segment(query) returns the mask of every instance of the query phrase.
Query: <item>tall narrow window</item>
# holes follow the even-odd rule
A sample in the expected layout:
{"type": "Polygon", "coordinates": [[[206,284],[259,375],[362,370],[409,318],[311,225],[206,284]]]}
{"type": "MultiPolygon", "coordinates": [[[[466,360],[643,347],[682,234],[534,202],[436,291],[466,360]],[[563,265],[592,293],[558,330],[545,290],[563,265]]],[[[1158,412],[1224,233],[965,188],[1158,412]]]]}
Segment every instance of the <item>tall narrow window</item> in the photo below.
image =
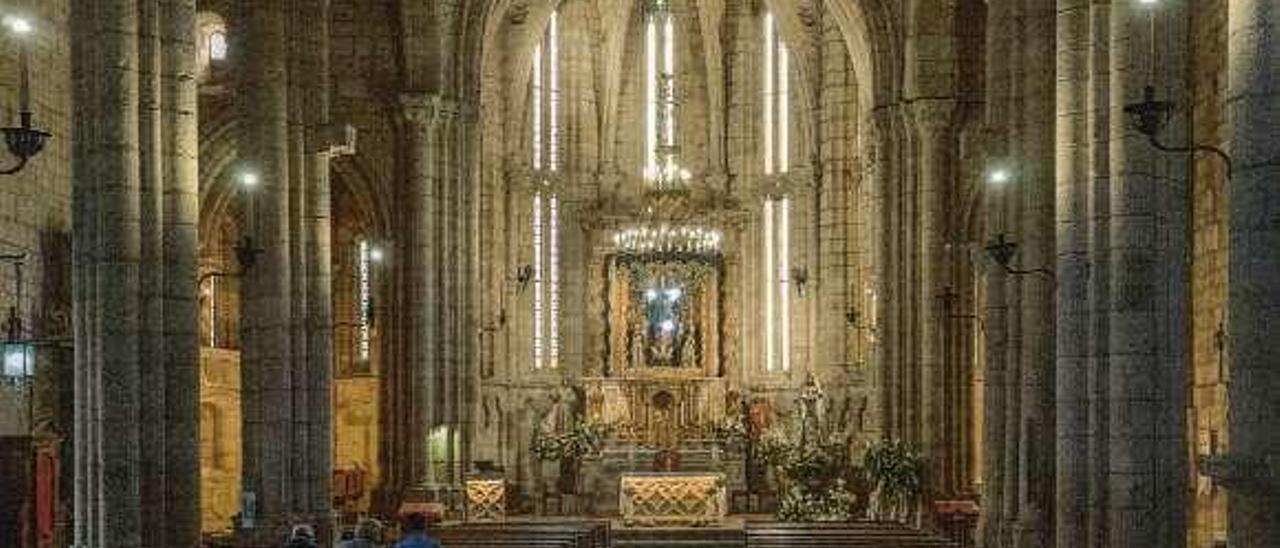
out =
{"type": "Polygon", "coordinates": [[[543,171],[554,172],[560,169],[560,73],[558,54],[558,14],[553,11],[548,22],[542,41],[535,49],[532,64],[530,103],[531,113],[532,164],[534,171],[543,171]]]}
{"type": "Polygon", "coordinates": [[[362,239],[358,242],[357,273],[357,306],[358,329],[357,352],[360,361],[367,362],[370,358],[371,343],[372,297],[371,263],[373,251],[368,240],[362,239]]]}
{"type": "Polygon", "coordinates": [[[674,165],[673,159],[660,157],[674,154],[675,145],[676,107],[675,93],[676,67],[675,34],[674,20],[668,0],[654,0],[646,14],[645,27],[645,88],[646,92],[645,127],[645,177],[650,180],[660,179],[662,166],[674,165]]]}
{"type": "Polygon", "coordinates": [[[560,350],[560,330],[559,201],[554,189],[554,174],[560,170],[562,163],[560,147],[560,74],[558,36],[559,32],[558,15],[554,10],[548,22],[542,41],[535,49],[532,66],[531,91],[532,164],[539,189],[532,198],[532,241],[533,333],[532,340],[534,369],[558,367],[560,350]]]}
{"type": "Polygon", "coordinates": [[[208,301],[209,329],[209,348],[216,348],[218,343],[218,331],[217,327],[218,317],[218,310],[217,301],[218,295],[217,276],[209,276],[209,287],[207,295],[208,301]]]}
{"type": "Polygon", "coordinates": [[[764,276],[763,282],[765,297],[764,318],[765,330],[764,343],[765,365],[768,371],[790,371],[790,201],[788,197],[766,199],[763,206],[764,276]]]}
{"type": "Polygon", "coordinates": [[[533,261],[532,265],[533,307],[533,340],[534,368],[539,369],[546,367],[554,368],[558,366],[560,350],[560,313],[559,222],[560,218],[559,201],[555,194],[538,192],[534,195],[532,214],[532,239],[533,261]]]}
{"type": "Polygon", "coordinates": [[[786,173],[789,169],[789,131],[790,127],[789,112],[789,52],[777,29],[774,16],[769,12],[764,18],[763,77],[763,101],[762,110],[764,161],[764,174],[786,173]]]}

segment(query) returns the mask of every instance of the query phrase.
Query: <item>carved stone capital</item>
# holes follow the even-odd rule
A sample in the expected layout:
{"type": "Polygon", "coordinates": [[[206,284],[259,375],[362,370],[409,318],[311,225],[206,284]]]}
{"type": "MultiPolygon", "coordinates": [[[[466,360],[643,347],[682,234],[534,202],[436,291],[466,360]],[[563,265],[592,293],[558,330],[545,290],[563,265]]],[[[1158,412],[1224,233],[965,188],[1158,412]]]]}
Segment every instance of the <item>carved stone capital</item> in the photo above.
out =
{"type": "Polygon", "coordinates": [[[356,153],[357,131],[353,125],[346,123],[330,123],[324,125],[311,128],[311,134],[308,140],[308,152],[312,154],[323,154],[331,157],[352,155],[356,153]]]}
{"type": "Polygon", "coordinates": [[[921,133],[921,137],[928,138],[934,138],[946,136],[955,133],[957,129],[960,112],[958,101],[948,98],[938,99],[918,99],[911,102],[908,111],[913,126],[921,133]]]}
{"type": "Polygon", "coordinates": [[[402,93],[400,97],[401,112],[407,121],[421,127],[426,127],[445,120],[453,120],[459,118],[462,112],[462,108],[459,102],[437,94],[421,93],[402,93]]]}

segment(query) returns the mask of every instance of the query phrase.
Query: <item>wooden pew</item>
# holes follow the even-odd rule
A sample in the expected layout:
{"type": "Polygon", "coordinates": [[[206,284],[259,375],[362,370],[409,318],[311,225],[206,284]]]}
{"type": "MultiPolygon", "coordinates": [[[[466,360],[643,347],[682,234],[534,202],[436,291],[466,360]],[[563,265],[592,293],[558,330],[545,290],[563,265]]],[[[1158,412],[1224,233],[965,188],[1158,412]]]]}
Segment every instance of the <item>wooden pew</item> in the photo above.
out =
{"type": "Polygon", "coordinates": [[[745,525],[746,548],[799,548],[803,547],[826,548],[844,547],[855,548],[958,548],[958,543],[934,533],[911,529],[896,523],[877,522],[827,523],[782,523],[749,521],[745,525]]]}
{"type": "Polygon", "coordinates": [[[518,548],[522,547],[539,548],[610,548],[610,524],[605,521],[570,521],[558,523],[455,524],[438,527],[433,532],[444,546],[451,548],[518,548]]]}

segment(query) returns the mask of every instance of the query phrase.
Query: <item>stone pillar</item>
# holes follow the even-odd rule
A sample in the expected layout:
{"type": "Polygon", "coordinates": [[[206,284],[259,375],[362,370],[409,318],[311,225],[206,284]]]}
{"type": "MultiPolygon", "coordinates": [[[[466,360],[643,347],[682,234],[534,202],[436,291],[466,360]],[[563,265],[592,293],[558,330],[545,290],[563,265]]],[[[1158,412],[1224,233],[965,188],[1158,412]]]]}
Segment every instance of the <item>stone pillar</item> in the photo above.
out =
{"type": "Polygon", "coordinates": [[[242,435],[243,453],[242,480],[243,498],[253,500],[252,530],[246,530],[246,542],[256,546],[277,541],[288,525],[289,514],[294,510],[290,455],[294,448],[294,399],[292,351],[291,276],[289,217],[289,148],[286,40],[286,10],[283,2],[242,3],[238,40],[233,40],[240,77],[236,96],[240,110],[240,157],[243,167],[259,174],[259,184],[248,192],[247,233],[262,251],[245,276],[243,287],[241,364],[243,423],[242,435]]]}
{"type": "MultiPolygon", "coordinates": [[[[982,252],[977,261],[983,266],[983,299],[982,324],[984,332],[983,362],[984,370],[982,469],[982,506],[976,539],[979,546],[990,548],[1002,546],[1002,526],[1006,514],[1003,496],[1007,475],[1005,469],[1005,428],[1007,316],[1005,272],[982,252]]],[[[992,0],[988,3],[986,25],[986,92],[985,125],[988,143],[985,147],[990,163],[1002,160],[1008,112],[1009,53],[1013,44],[1007,39],[1010,26],[1008,0],[992,0]]],[[[985,196],[983,245],[1006,231],[1004,216],[1005,187],[991,186],[985,196]]]]}
{"type": "Polygon", "coordinates": [[[1055,13],[1053,0],[1029,0],[1022,7],[1023,29],[1019,47],[1021,60],[1020,95],[1021,116],[1017,133],[1016,184],[1021,190],[1019,247],[1015,260],[1018,269],[1027,273],[1019,276],[1021,315],[1021,342],[1019,346],[1021,367],[1021,414],[1019,425],[1021,444],[1018,509],[1018,537],[1015,542],[1019,547],[1038,548],[1052,545],[1050,525],[1053,508],[1055,399],[1054,294],[1054,223],[1055,207],[1054,138],[1055,64],[1049,61],[1054,57],[1055,13]]]}
{"type": "MultiPolygon", "coordinates": [[[[903,431],[899,410],[898,354],[895,342],[898,336],[895,328],[897,315],[896,297],[900,288],[896,283],[896,242],[890,237],[878,238],[873,259],[874,263],[876,300],[875,304],[876,334],[875,358],[879,388],[879,405],[875,411],[881,418],[881,425],[884,436],[890,439],[903,439],[903,431]]],[[[895,234],[896,212],[900,187],[896,161],[899,141],[896,134],[897,110],[890,108],[882,108],[874,111],[870,123],[874,157],[871,162],[873,175],[874,195],[872,199],[872,215],[878,228],[878,233],[886,235],[895,234]]]]}
{"type": "MultiPolygon", "coordinates": [[[[161,246],[160,219],[161,212],[163,159],[160,141],[161,63],[159,5],[155,0],[136,1],[137,22],[138,111],[139,243],[138,328],[139,392],[148,396],[139,399],[139,487],[143,514],[163,513],[165,460],[165,437],[163,416],[165,411],[163,321],[161,246]]],[[[165,545],[165,527],[143,527],[139,532],[144,546],[165,545]]]]}
{"type": "Polygon", "coordinates": [[[919,180],[917,229],[919,245],[913,252],[918,254],[919,273],[918,328],[920,390],[916,401],[921,407],[920,428],[923,452],[927,463],[927,476],[934,479],[925,491],[936,496],[945,496],[954,492],[957,486],[948,484],[954,462],[951,454],[960,448],[946,446],[943,427],[947,414],[957,411],[949,407],[956,402],[947,401],[944,368],[944,343],[949,322],[943,317],[942,297],[949,276],[945,256],[945,235],[951,232],[944,204],[954,200],[957,183],[955,179],[954,156],[958,142],[955,127],[956,101],[949,99],[918,100],[912,104],[912,116],[918,139],[917,151],[919,180]]]}
{"type": "Polygon", "coordinates": [[[1088,120],[1089,88],[1090,2],[1086,0],[1057,0],[1057,132],[1059,136],[1056,164],[1057,175],[1056,232],[1057,255],[1056,380],[1056,429],[1055,532],[1056,546],[1088,546],[1087,500],[1088,496],[1089,370],[1089,229],[1088,202],[1090,181],[1088,120]]]}
{"type": "Polygon", "coordinates": [[[193,80],[194,2],[175,0],[138,2],[117,0],[72,6],[72,26],[75,139],[73,152],[76,375],[75,544],[89,548],[190,546],[199,537],[198,440],[195,263],[195,90],[193,80]],[[157,514],[168,518],[165,522],[147,526],[157,514]]]}
{"type": "Polygon", "coordinates": [[[1228,95],[1234,175],[1230,183],[1230,260],[1228,317],[1229,357],[1229,472],[1228,535],[1232,547],[1249,548],[1280,545],[1280,441],[1280,400],[1274,390],[1280,385],[1280,369],[1275,361],[1280,352],[1280,337],[1276,337],[1276,322],[1280,315],[1280,180],[1280,82],[1280,5],[1270,0],[1233,0],[1229,5],[1229,74],[1228,95]]]}
{"type": "Polygon", "coordinates": [[[197,284],[198,246],[198,100],[196,79],[195,0],[165,0],[160,3],[161,65],[161,137],[164,142],[162,256],[164,272],[163,290],[165,399],[167,426],[165,430],[165,502],[166,546],[177,547],[193,546],[200,540],[199,383],[198,291],[197,284]]]}
{"type": "Polygon", "coordinates": [[[85,96],[77,97],[73,104],[96,118],[85,125],[95,127],[86,173],[76,175],[76,185],[89,188],[97,217],[76,219],[77,224],[89,224],[81,234],[93,245],[86,258],[93,271],[88,281],[96,287],[92,302],[76,304],[94,308],[92,332],[79,348],[92,348],[87,364],[76,366],[76,371],[89,376],[87,390],[93,394],[78,394],[79,404],[87,398],[94,404],[88,426],[94,430],[95,444],[75,447],[96,473],[77,480],[77,490],[87,490],[87,504],[95,507],[90,513],[95,519],[76,541],[87,546],[131,548],[143,546],[141,532],[139,405],[139,270],[140,250],[138,98],[138,15],[136,3],[124,0],[97,2],[93,14],[73,13],[69,20],[92,26],[92,33],[78,38],[93,41],[94,46],[84,53],[91,58],[90,78],[98,79],[85,96]],[[81,22],[84,17],[96,18],[96,24],[81,22]],[[92,484],[84,485],[83,480],[91,478],[92,484]]]}
{"type": "MultiPolygon", "coordinates": [[[[1107,359],[1109,440],[1107,525],[1109,546],[1185,546],[1185,487],[1186,483],[1185,392],[1188,287],[1186,157],[1160,154],[1133,128],[1122,107],[1142,99],[1145,85],[1156,85],[1160,96],[1181,103],[1186,76],[1179,71],[1157,81],[1157,66],[1182,66],[1181,50],[1185,44],[1185,13],[1181,2],[1168,2],[1153,6],[1113,3],[1111,27],[1111,123],[1110,239],[1107,259],[1112,268],[1107,359]]],[[[1176,115],[1161,135],[1166,142],[1186,143],[1183,118],[1176,115]]]]}
{"type": "Polygon", "coordinates": [[[432,463],[436,459],[426,441],[435,427],[441,423],[442,372],[445,362],[443,355],[441,312],[442,295],[440,269],[445,258],[441,233],[441,181],[439,176],[442,105],[442,97],[416,93],[401,95],[402,108],[407,122],[405,127],[409,145],[409,207],[414,213],[409,220],[408,232],[412,241],[408,281],[413,288],[409,315],[412,335],[410,402],[415,419],[407,433],[413,465],[409,481],[426,484],[436,484],[444,478],[437,478],[432,463]]]}
{"type": "Polygon", "coordinates": [[[1091,3],[1090,8],[1089,72],[1087,134],[1090,141],[1088,160],[1088,203],[1090,267],[1088,273],[1088,306],[1089,314],[1087,360],[1089,409],[1088,414],[1088,481],[1086,522],[1089,535],[1085,546],[1094,548],[1105,547],[1109,447],[1109,420],[1108,409],[1109,365],[1107,352],[1111,320],[1107,313],[1111,292],[1111,268],[1106,251],[1110,246],[1110,209],[1111,163],[1108,143],[1111,137],[1110,46],[1111,4],[1091,3]]]}
{"type": "Polygon", "coordinates": [[[334,386],[332,284],[332,233],[330,161],[333,156],[354,154],[354,132],[347,126],[333,123],[330,116],[330,69],[328,60],[330,0],[309,0],[301,3],[304,67],[302,82],[303,121],[305,128],[305,195],[303,224],[306,240],[303,255],[306,261],[306,312],[305,321],[307,352],[308,444],[305,450],[308,473],[303,479],[308,490],[305,510],[319,526],[328,529],[332,507],[333,431],[334,386]]]}

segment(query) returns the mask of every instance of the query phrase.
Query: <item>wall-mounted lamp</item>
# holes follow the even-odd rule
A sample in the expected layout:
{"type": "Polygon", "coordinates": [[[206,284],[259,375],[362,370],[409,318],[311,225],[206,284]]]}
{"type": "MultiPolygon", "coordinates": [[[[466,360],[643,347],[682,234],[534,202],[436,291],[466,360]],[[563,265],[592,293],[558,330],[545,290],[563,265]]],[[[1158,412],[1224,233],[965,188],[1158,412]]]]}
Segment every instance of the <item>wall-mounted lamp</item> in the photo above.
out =
{"type": "Polygon", "coordinates": [[[257,257],[266,250],[255,246],[251,237],[244,234],[233,248],[237,262],[241,269],[241,274],[247,273],[256,263],[257,257]]]}
{"type": "Polygon", "coordinates": [[[516,274],[515,275],[516,289],[517,294],[523,294],[532,280],[534,272],[533,266],[528,263],[517,268],[516,274]]]}
{"type": "Polygon", "coordinates": [[[1185,147],[1166,146],[1157,139],[1157,135],[1164,127],[1172,115],[1174,105],[1172,102],[1155,100],[1155,87],[1149,85],[1144,88],[1144,97],[1143,101],[1125,106],[1124,111],[1129,117],[1131,123],[1136,130],[1147,137],[1150,144],[1158,150],[1168,153],[1183,153],[1206,152],[1212,153],[1221,159],[1226,169],[1226,177],[1229,181],[1233,174],[1233,165],[1232,158],[1222,149],[1206,145],[1196,145],[1185,147]]]}
{"type": "Polygon", "coordinates": [[[19,59],[20,73],[19,108],[20,125],[16,127],[5,127],[0,129],[3,134],[6,146],[10,154],[18,158],[18,163],[12,167],[0,169],[0,174],[9,175],[18,173],[25,167],[29,159],[38,154],[51,134],[33,127],[30,95],[28,49],[27,41],[23,39],[32,32],[33,26],[28,19],[10,15],[4,17],[3,22],[10,32],[17,37],[20,44],[19,59]]]}
{"type": "Polygon", "coordinates": [[[791,271],[792,280],[794,281],[797,292],[800,297],[804,297],[807,293],[808,273],[806,267],[801,266],[799,267],[794,267],[791,271]]]}
{"type": "Polygon", "coordinates": [[[1039,274],[1052,281],[1056,281],[1055,273],[1051,269],[1041,268],[1022,270],[1012,268],[1011,262],[1017,250],[1017,243],[1008,240],[1006,234],[1000,233],[997,237],[986,245],[984,249],[989,257],[1007,273],[1013,275],[1039,274]]]}

